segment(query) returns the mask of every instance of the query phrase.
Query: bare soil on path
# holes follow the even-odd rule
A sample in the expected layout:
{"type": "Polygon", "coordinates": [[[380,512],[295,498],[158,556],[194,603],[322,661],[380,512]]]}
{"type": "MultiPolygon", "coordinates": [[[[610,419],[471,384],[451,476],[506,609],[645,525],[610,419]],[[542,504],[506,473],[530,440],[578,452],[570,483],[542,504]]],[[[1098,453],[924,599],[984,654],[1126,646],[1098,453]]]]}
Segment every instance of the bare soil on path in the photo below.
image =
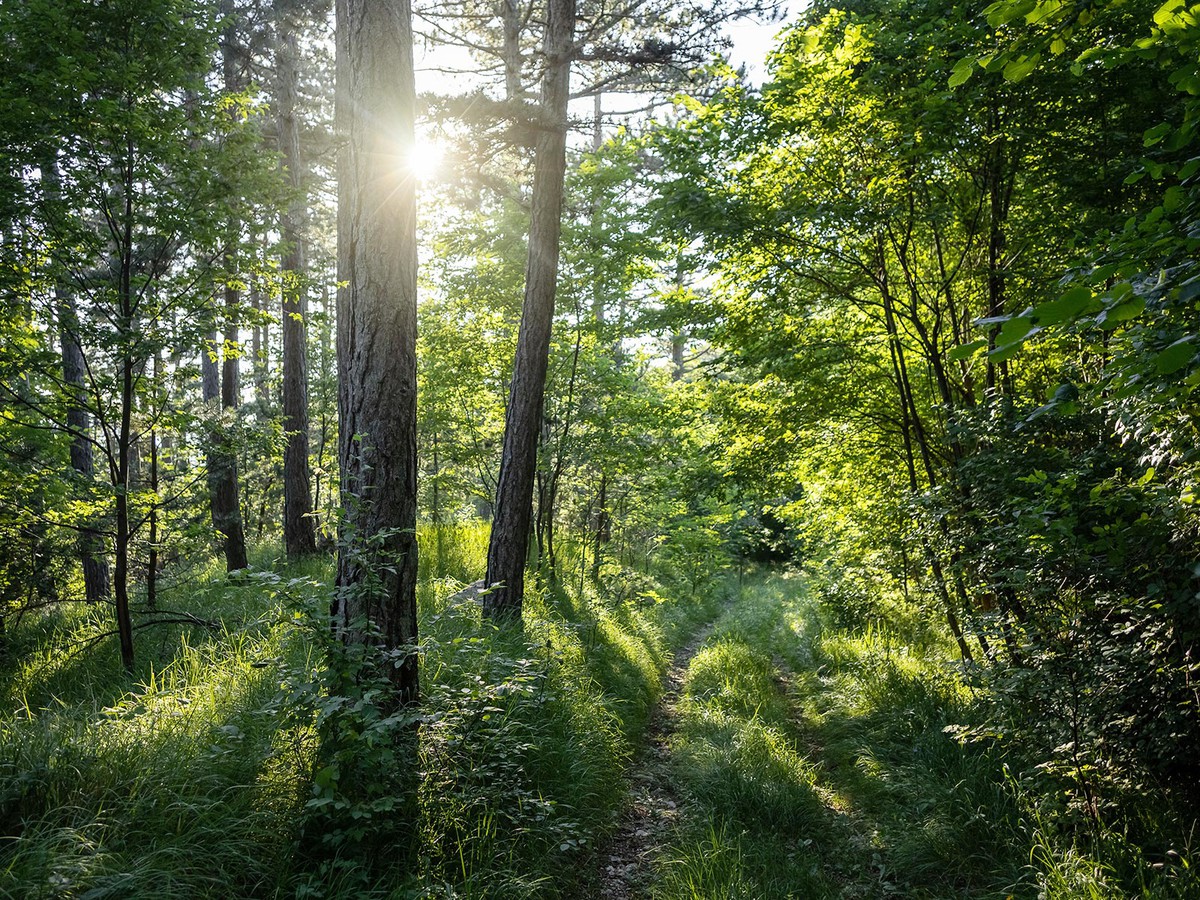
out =
{"type": "Polygon", "coordinates": [[[715,620],[700,629],[684,647],[675,654],[664,676],[664,691],[651,716],[640,747],[631,760],[627,776],[632,799],[616,830],[600,853],[600,868],[597,886],[587,896],[588,900],[637,900],[649,896],[655,856],[660,849],[669,843],[668,834],[679,822],[681,801],[672,784],[670,768],[671,740],[676,728],[678,707],[686,674],[692,658],[712,633],[715,620]]]}

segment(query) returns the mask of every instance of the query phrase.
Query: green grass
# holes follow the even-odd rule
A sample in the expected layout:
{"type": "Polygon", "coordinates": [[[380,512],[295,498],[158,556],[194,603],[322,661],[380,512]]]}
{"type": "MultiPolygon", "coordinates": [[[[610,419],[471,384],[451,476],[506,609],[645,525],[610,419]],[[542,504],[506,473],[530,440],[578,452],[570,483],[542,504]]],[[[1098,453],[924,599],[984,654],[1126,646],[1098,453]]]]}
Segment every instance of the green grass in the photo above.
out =
{"type": "Polygon", "coordinates": [[[711,638],[690,662],[676,740],[676,777],[690,800],[688,824],[663,859],[657,898],[683,897],[1002,896],[1020,888],[1028,848],[1020,840],[1021,820],[1003,774],[1003,758],[960,745],[942,729],[961,720],[971,699],[944,661],[914,655],[879,626],[857,635],[831,630],[799,578],[771,577],[750,582],[741,600],[719,620],[711,638]]]}
{"type": "MultiPolygon", "coordinates": [[[[0,895],[16,898],[366,898],[370,897],[543,898],[594,896],[604,841],[628,801],[624,776],[659,698],[669,657],[707,620],[715,623],[687,669],[672,738],[671,777],[682,800],[680,823],[658,855],[650,895],[657,900],[857,897],[1186,898],[1199,896],[1187,839],[1164,840],[1157,857],[1128,835],[1167,834],[1149,806],[1136,829],[1105,825],[1097,836],[1083,831],[1012,745],[990,738],[961,743],[953,726],[982,724],[986,698],[967,685],[949,647],[931,631],[912,642],[910,627],[841,629],[795,577],[765,575],[697,597],[645,574],[619,573],[598,586],[531,576],[523,630],[484,623],[477,602],[455,599],[455,591],[482,575],[486,529],[462,525],[443,533],[439,553],[426,555],[419,595],[422,640],[423,719],[413,743],[362,744],[358,770],[322,776],[329,760],[313,715],[330,704],[313,615],[328,603],[329,559],[286,567],[273,547],[259,548],[260,574],[231,584],[216,564],[164,594],[162,607],[219,623],[161,625],[138,632],[138,668],[132,676],[121,671],[106,611],[77,603],[30,615],[12,633],[0,672],[0,895]],[[365,794],[330,812],[329,778],[365,785],[365,794]],[[411,786],[411,802],[397,807],[387,793],[391,784],[411,786]]],[[[437,547],[436,536],[423,529],[421,545],[437,547]]]]}
{"type": "Polygon", "coordinates": [[[193,897],[251,895],[285,866],[307,758],[293,747],[278,711],[272,709],[281,661],[300,663],[306,658],[278,596],[263,596],[261,588],[247,586],[201,591],[195,611],[230,623],[219,629],[167,626],[139,644],[140,668],[132,678],[119,670],[112,645],[72,649],[93,630],[108,628],[96,610],[80,607],[56,610],[53,616],[60,638],[44,623],[32,623],[37,640],[25,657],[11,656],[6,680],[13,702],[0,724],[0,818],[5,844],[0,852],[0,893],[15,897],[193,897]]]}
{"type": "Polygon", "coordinates": [[[1114,825],[1105,825],[1098,836],[1080,833],[1077,817],[1065,816],[1056,787],[1022,757],[1020,747],[993,737],[961,742],[959,726],[981,726],[987,722],[988,698],[967,683],[946,639],[905,619],[894,630],[883,620],[849,630],[814,600],[799,577],[766,576],[749,581],[741,599],[724,613],[688,668],[674,741],[673,777],[687,799],[682,826],[658,860],[657,900],[736,898],[882,897],[947,898],[1200,898],[1186,837],[1170,839],[1174,827],[1144,801],[1137,834],[1160,834],[1173,853],[1161,851],[1158,863],[1114,825]]]}
{"type": "MultiPolygon", "coordinates": [[[[363,823],[363,833],[401,835],[408,848],[372,846],[369,839],[328,842],[321,811],[309,808],[323,755],[312,713],[323,701],[322,661],[307,620],[328,603],[329,560],[286,567],[275,547],[260,548],[255,561],[265,574],[232,584],[215,564],[162,595],[161,607],[217,622],[220,626],[162,625],[137,632],[138,669],[130,676],[120,669],[107,610],[67,604],[27,618],[12,635],[0,672],[6,710],[0,716],[0,896],[18,898],[416,897],[507,898],[568,896],[585,882],[596,847],[627,801],[624,770],[659,693],[670,641],[694,627],[714,606],[671,599],[668,587],[615,598],[587,584],[583,593],[535,578],[526,599],[525,629],[499,629],[481,620],[477,603],[451,600],[457,589],[482,576],[486,527],[459,525],[420,534],[424,555],[419,596],[423,657],[424,718],[413,754],[387,763],[414,771],[416,805],[388,813],[366,803],[344,809],[345,820],[363,823]]],[[[362,757],[369,764],[384,758],[377,747],[362,757]]]]}

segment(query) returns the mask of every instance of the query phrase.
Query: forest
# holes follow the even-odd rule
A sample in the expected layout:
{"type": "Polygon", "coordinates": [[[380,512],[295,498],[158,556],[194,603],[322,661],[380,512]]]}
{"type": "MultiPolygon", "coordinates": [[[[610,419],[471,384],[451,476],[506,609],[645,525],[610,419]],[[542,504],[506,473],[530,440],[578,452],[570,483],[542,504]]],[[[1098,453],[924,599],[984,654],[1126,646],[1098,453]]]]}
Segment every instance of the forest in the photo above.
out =
{"type": "Polygon", "coordinates": [[[4,0],[0,8],[0,898],[803,900],[810,898],[1200,898],[1200,137],[1200,7],[1185,0],[820,0],[782,5],[766,0],[4,0]],[[740,65],[730,34],[747,21],[776,35],[762,72],[740,65]]]}

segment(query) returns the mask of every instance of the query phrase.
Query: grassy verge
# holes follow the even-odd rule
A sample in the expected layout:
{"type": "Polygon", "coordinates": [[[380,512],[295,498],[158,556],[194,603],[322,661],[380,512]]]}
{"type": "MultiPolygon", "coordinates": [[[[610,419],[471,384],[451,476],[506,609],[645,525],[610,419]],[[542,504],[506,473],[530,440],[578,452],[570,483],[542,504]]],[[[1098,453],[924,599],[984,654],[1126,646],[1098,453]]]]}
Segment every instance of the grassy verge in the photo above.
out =
{"type": "MultiPolygon", "coordinates": [[[[986,696],[967,685],[951,650],[929,635],[877,625],[855,633],[835,626],[836,619],[807,597],[802,579],[772,576],[749,583],[739,603],[727,611],[689,666],[674,744],[674,777],[688,800],[681,830],[660,856],[657,900],[850,897],[1179,898],[1200,896],[1186,852],[1164,866],[1112,826],[1085,846],[1068,817],[1053,814],[1064,805],[1015,747],[997,740],[959,741],[960,727],[984,723],[986,696]]],[[[1170,834],[1170,822],[1161,821],[1158,833],[1170,834]]]]}
{"type": "Polygon", "coordinates": [[[967,716],[971,698],[938,652],[914,653],[878,629],[856,636],[824,627],[799,578],[772,577],[751,583],[740,602],[724,616],[689,668],[676,743],[677,776],[691,802],[690,823],[664,856],[658,898],[853,897],[994,897],[1022,891],[1027,853],[1021,831],[1023,824],[999,754],[959,744],[944,729],[967,716]]]}
{"type": "Polygon", "coordinates": [[[163,607],[218,623],[161,625],[139,632],[139,669],[130,677],[119,669],[106,610],[66,604],[26,620],[12,634],[0,670],[5,706],[0,715],[0,896],[25,898],[380,897],[553,897],[578,889],[562,872],[586,872],[592,848],[625,803],[625,764],[658,695],[670,643],[712,612],[712,602],[674,601],[669,586],[615,596],[588,584],[583,591],[542,583],[527,596],[526,629],[503,631],[481,621],[476,603],[452,601],[454,590],[480,576],[487,534],[480,529],[457,527],[440,535],[422,534],[426,557],[420,593],[424,704],[418,741],[410,756],[396,759],[375,747],[366,759],[413,772],[416,808],[346,807],[344,816],[370,831],[372,818],[399,818],[410,851],[385,854],[354,838],[330,841],[313,827],[323,777],[312,712],[321,699],[323,662],[303,621],[327,604],[328,561],[285,569],[265,551],[256,562],[265,573],[233,585],[216,569],[163,597],[163,607]]]}

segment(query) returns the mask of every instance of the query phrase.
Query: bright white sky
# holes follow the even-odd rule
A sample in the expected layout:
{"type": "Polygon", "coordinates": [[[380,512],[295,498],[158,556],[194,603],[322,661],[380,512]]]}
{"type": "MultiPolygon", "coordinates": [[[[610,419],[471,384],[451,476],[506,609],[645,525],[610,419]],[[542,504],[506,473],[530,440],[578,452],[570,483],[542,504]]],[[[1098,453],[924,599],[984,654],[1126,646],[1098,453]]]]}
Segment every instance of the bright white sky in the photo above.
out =
{"type": "MultiPolygon", "coordinates": [[[[747,19],[725,25],[725,32],[731,38],[730,61],[734,68],[745,63],[749,80],[754,84],[761,84],[766,75],[765,58],[774,46],[777,35],[787,24],[787,16],[776,21],[764,23],[747,19]]],[[[465,50],[438,46],[430,53],[423,53],[419,41],[416,48],[417,91],[450,94],[473,89],[469,76],[447,73],[444,69],[470,70],[470,58],[465,50]]],[[[419,137],[408,164],[421,181],[436,180],[446,150],[427,133],[419,137]]],[[[592,102],[589,98],[572,106],[572,116],[585,123],[592,117],[592,102]]],[[[613,106],[605,105],[606,118],[615,114],[615,121],[620,121],[622,117],[619,111],[621,100],[615,97],[610,100],[613,106]]],[[[802,8],[808,0],[792,0],[782,8],[802,8]]],[[[581,131],[575,134],[573,140],[582,142],[591,139],[581,131]]],[[[610,118],[606,130],[616,123],[610,118]]]]}
{"type": "Polygon", "coordinates": [[[774,48],[777,35],[789,22],[790,15],[778,21],[764,24],[747,20],[726,25],[725,32],[734,42],[730,52],[731,63],[735,68],[742,63],[746,64],[748,77],[752,83],[760,85],[766,74],[765,60],[768,53],[774,48]]]}
{"type": "MultiPolygon", "coordinates": [[[[728,24],[723,29],[733,42],[730,54],[730,61],[735,67],[745,62],[751,82],[759,84],[765,76],[765,57],[773,47],[777,34],[787,23],[786,15],[782,20],[766,24],[748,19],[728,24]]],[[[444,46],[437,47],[432,54],[423,53],[418,42],[416,59],[418,90],[442,93],[453,93],[458,79],[446,72],[435,70],[432,66],[439,65],[445,68],[469,68],[469,58],[464,51],[450,49],[444,46]]],[[[782,4],[784,11],[805,5],[805,0],[782,4]]]]}

